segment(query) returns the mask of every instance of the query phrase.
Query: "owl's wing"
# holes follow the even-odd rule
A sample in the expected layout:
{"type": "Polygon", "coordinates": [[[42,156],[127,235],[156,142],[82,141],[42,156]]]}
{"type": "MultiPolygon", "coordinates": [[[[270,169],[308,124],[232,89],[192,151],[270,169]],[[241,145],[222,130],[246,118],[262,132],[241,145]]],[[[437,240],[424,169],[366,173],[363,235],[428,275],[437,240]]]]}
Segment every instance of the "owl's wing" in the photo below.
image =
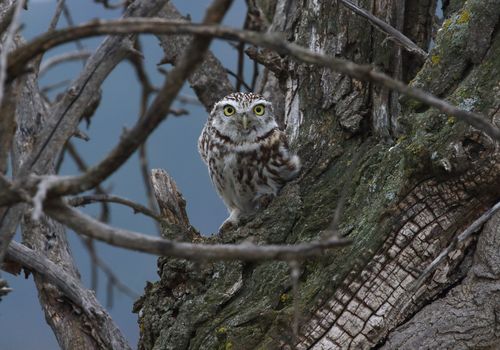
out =
{"type": "Polygon", "coordinates": [[[297,176],[300,170],[301,166],[300,158],[296,155],[291,152],[289,147],[288,140],[286,135],[283,131],[279,130],[279,145],[280,143],[279,152],[279,157],[282,157],[283,162],[279,170],[280,176],[286,181],[290,180],[297,176]]]}
{"type": "Polygon", "coordinates": [[[198,140],[198,150],[201,157],[205,164],[208,164],[208,152],[209,136],[206,124],[202,131],[198,140]]]}

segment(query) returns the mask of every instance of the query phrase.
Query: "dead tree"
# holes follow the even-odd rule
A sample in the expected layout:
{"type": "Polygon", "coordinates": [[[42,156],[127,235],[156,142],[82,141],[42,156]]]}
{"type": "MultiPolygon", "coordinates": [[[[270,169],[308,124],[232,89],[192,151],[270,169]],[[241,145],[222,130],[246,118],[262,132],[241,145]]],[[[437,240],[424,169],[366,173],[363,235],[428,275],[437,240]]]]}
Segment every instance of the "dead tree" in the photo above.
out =
{"type": "MultiPolygon", "coordinates": [[[[477,235],[456,243],[436,268],[421,276],[435,258],[467,227],[498,201],[499,165],[495,140],[453,116],[406,97],[386,87],[295,60],[288,55],[250,48],[248,54],[266,67],[260,78],[260,89],[281,107],[283,123],[305,165],[300,178],[285,188],[266,210],[237,230],[207,240],[219,242],[294,243],[316,240],[328,229],[343,191],[347,199],[338,227],[340,234],[353,240],[352,245],[308,261],[297,260],[298,268],[284,262],[225,262],[205,263],[166,258],[158,259],[160,281],[148,285],[144,296],[136,304],[141,332],[140,349],[276,349],[280,348],[317,349],[363,348],[416,349],[495,347],[499,340],[496,312],[500,299],[494,285],[498,284],[498,215],[477,235]],[[293,293],[290,269],[299,269],[297,293],[293,293]],[[298,307],[299,338],[293,336],[294,307],[298,307]]],[[[277,1],[272,2],[248,1],[259,31],[278,32],[288,41],[317,52],[370,65],[392,77],[428,91],[464,109],[477,111],[495,122],[500,116],[499,55],[499,1],[461,1],[445,6],[443,23],[435,23],[436,1],[359,1],[358,6],[407,36],[424,54],[405,46],[394,36],[353,10],[346,1],[317,2],[277,1]]]]}
{"type": "MultiPolygon", "coordinates": [[[[17,265],[34,273],[42,307],[62,349],[129,348],[119,330],[91,292],[82,286],[65,239],[65,226],[89,240],[96,239],[121,247],[158,255],[159,282],[149,283],[134,307],[139,316],[140,349],[210,349],[463,348],[493,348],[498,342],[498,245],[499,154],[497,150],[500,101],[500,71],[499,0],[444,1],[444,21],[435,20],[436,1],[334,1],[247,1],[248,12],[243,31],[218,25],[232,1],[213,0],[201,24],[190,24],[165,0],[136,1],[113,4],[102,0],[104,7],[125,6],[122,20],[97,21],[54,31],[65,2],[60,0],[49,31],[27,44],[16,33],[23,1],[0,2],[2,48],[0,55],[0,261],[6,271],[17,265]],[[98,186],[139,149],[144,155],[147,138],[172,111],[171,107],[185,81],[190,83],[205,108],[233,89],[226,70],[207,49],[213,37],[236,42],[240,60],[236,86],[253,88],[273,101],[282,124],[304,164],[299,178],[287,185],[266,209],[236,228],[210,237],[201,237],[187,220],[183,200],[173,181],[162,171],[154,171],[152,182],[161,212],[122,199],[101,193],[98,186]],[[80,162],[81,175],[57,177],[58,156],[65,150],[72,154],[69,138],[79,134],[78,124],[95,110],[103,80],[123,58],[133,62],[143,87],[141,117],[102,161],[89,168],[80,162]],[[92,35],[108,35],[93,55],[83,51],[71,57],[87,58],[86,67],[57,102],[46,101],[37,84],[41,56],[52,47],[92,35]],[[112,227],[69,207],[92,201],[124,203],[160,221],[163,239],[112,227]],[[174,65],[160,88],[152,89],[140,63],[139,33],[155,33],[165,51],[165,61],[174,65]],[[265,68],[246,83],[241,77],[244,48],[249,58],[265,68]],[[21,223],[24,244],[11,241],[16,228],[21,223]],[[98,195],[66,198],[96,188],[98,195]],[[13,174],[7,177],[5,163],[11,157],[13,174]],[[151,103],[146,104],[153,90],[158,90],[151,103]]],[[[0,295],[9,291],[0,280],[0,295]]]]}

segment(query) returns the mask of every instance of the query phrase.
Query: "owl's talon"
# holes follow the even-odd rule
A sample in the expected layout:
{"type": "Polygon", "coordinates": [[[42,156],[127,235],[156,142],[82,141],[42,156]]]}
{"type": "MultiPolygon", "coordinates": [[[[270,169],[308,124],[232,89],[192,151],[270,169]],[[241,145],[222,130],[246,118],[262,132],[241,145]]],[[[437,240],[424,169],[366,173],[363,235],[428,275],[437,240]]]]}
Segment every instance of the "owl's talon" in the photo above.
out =
{"type": "Polygon", "coordinates": [[[237,223],[229,220],[228,219],[223,222],[223,223],[219,228],[219,233],[223,233],[228,231],[236,227],[237,225],[237,223]]]}
{"type": "Polygon", "coordinates": [[[257,209],[260,209],[267,208],[274,198],[275,196],[272,194],[267,194],[260,196],[256,201],[256,205],[257,209]]]}
{"type": "Polygon", "coordinates": [[[209,173],[219,195],[230,212],[230,217],[220,226],[219,233],[244,224],[250,221],[258,210],[266,208],[285,183],[296,177],[300,170],[300,159],[290,151],[286,134],[278,128],[270,101],[259,94],[235,92],[216,102],[203,129],[198,142],[198,148],[203,160],[209,168],[209,173]]]}

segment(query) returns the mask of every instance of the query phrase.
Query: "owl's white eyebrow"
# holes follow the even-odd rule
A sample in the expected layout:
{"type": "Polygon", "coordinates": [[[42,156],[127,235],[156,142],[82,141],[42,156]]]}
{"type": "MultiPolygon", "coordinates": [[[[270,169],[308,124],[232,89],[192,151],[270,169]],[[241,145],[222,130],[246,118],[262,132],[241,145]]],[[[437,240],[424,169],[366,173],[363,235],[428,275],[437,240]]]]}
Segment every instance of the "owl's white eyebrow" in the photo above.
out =
{"type": "Polygon", "coordinates": [[[215,107],[218,108],[222,106],[230,105],[231,106],[236,108],[237,107],[237,103],[236,105],[235,101],[228,100],[224,100],[216,103],[215,107]]]}
{"type": "Polygon", "coordinates": [[[269,106],[273,104],[268,101],[264,100],[257,100],[249,106],[251,106],[251,107],[261,104],[267,106],[269,106]]]}

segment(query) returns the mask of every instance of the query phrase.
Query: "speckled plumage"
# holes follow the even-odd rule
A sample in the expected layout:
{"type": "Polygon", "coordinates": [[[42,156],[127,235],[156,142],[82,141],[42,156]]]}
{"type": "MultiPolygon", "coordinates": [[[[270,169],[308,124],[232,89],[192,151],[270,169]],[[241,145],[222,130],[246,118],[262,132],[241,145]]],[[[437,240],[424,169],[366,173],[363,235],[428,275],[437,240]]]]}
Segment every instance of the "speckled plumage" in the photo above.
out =
{"type": "Polygon", "coordinates": [[[233,93],[218,101],[214,106],[199,138],[198,147],[201,157],[208,167],[210,176],[218,192],[228,209],[230,216],[224,223],[237,224],[240,217],[255,213],[262,206],[272,197],[276,195],[284,184],[297,176],[300,169],[299,157],[290,153],[286,135],[279,129],[274,117],[271,103],[259,95],[251,93],[233,93]],[[229,106],[234,108],[234,115],[226,116],[223,110],[229,106]],[[257,105],[262,105],[265,112],[260,116],[254,111],[257,105]]]}

